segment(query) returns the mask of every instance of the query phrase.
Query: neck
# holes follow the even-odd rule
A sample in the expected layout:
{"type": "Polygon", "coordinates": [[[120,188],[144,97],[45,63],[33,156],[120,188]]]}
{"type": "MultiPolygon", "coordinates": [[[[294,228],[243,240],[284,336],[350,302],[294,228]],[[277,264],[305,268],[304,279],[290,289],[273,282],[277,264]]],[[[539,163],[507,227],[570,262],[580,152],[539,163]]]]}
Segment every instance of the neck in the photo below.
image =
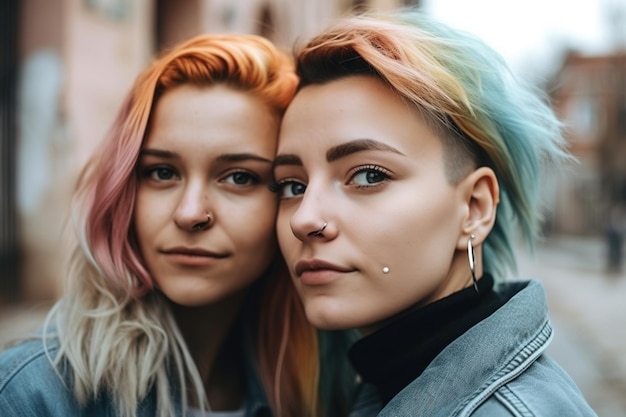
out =
{"type": "Polygon", "coordinates": [[[407,385],[417,378],[446,347],[451,344],[461,335],[494,312],[506,302],[506,298],[501,296],[493,290],[493,277],[486,275],[478,283],[479,293],[471,286],[421,308],[406,313],[376,332],[361,339],[351,347],[349,355],[353,365],[364,381],[374,384],[379,390],[385,404],[407,385]]]}
{"type": "MultiPolygon", "coordinates": [[[[472,275],[466,249],[455,251],[450,268],[447,274],[447,276],[430,296],[419,303],[423,306],[444,298],[463,289],[473,285],[472,275]]],[[[475,275],[477,280],[481,278],[483,274],[482,265],[482,251],[480,246],[474,247],[475,255],[475,275]]]]}
{"type": "Polygon", "coordinates": [[[240,292],[231,296],[208,305],[196,307],[190,307],[173,304],[172,309],[176,321],[204,384],[206,393],[213,410],[227,410],[240,408],[243,396],[244,371],[239,353],[242,347],[237,335],[231,335],[231,331],[241,309],[245,296],[245,292],[240,292]]]}

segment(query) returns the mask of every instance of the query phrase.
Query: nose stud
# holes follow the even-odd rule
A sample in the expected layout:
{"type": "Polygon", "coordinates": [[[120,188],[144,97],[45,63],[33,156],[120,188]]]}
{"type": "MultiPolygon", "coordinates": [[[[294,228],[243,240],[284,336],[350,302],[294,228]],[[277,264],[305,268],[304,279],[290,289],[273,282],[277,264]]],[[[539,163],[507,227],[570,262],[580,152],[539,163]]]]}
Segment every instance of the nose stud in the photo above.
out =
{"type": "Polygon", "coordinates": [[[328,223],[326,222],[324,222],[323,226],[318,230],[314,232],[313,233],[314,236],[318,236],[322,235],[325,229],[326,228],[328,223]]]}

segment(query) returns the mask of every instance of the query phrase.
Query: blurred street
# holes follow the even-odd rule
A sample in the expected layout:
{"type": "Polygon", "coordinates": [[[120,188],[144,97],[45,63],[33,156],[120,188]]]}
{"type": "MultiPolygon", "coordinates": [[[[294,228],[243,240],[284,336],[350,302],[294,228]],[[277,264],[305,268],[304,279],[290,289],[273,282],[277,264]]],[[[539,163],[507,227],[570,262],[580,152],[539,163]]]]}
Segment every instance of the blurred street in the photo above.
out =
{"type": "MultiPolygon", "coordinates": [[[[626,275],[626,261],[622,273],[609,275],[604,272],[606,261],[604,242],[598,238],[559,237],[547,239],[538,246],[534,259],[523,252],[519,259],[519,275],[523,278],[536,278],[543,282],[547,292],[555,335],[548,352],[559,362],[574,379],[593,408],[600,417],[621,417],[626,415],[626,275]]],[[[50,304],[40,304],[0,309],[0,346],[22,332],[36,328],[41,322],[50,304]]]]}
{"type": "Polygon", "coordinates": [[[606,274],[606,249],[603,241],[597,238],[561,237],[547,239],[538,246],[534,258],[522,255],[519,260],[519,276],[526,278],[535,278],[541,281],[546,289],[555,335],[548,352],[562,365],[575,381],[596,413],[602,417],[621,417],[626,415],[626,331],[626,262],[621,273],[606,274]]]}

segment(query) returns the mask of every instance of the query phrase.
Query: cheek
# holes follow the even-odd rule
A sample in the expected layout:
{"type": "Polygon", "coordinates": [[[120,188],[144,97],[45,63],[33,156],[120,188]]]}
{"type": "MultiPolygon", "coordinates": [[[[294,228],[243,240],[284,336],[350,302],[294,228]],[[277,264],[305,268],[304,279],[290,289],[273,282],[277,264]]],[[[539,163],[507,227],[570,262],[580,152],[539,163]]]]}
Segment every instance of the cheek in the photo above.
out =
{"type": "Polygon", "coordinates": [[[151,200],[146,193],[138,192],[136,198],[133,216],[133,222],[140,246],[143,246],[143,242],[148,239],[149,239],[153,231],[155,223],[158,222],[158,213],[157,208],[160,206],[151,204],[151,200]]]}
{"type": "Polygon", "coordinates": [[[293,234],[291,229],[290,222],[291,214],[286,213],[282,211],[279,211],[276,224],[276,229],[277,233],[278,241],[281,251],[287,259],[289,258],[290,250],[295,248],[293,242],[296,238],[293,234]]]}
{"type": "Polygon", "coordinates": [[[241,228],[237,231],[233,231],[233,235],[234,244],[239,254],[245,265],[239,266],[241,273],[245,276],[256,277],[269,266],[271,262],[278,250],[276,241],[275,222],[275,217],[273,216],[253,216],[255,221],[248,223],[248,227],[241,228]]]}
{"type": "Polygon", "coordinates": [[[380,265],[388,265],[397,271],[411,275],[416,273],[423,268],[439,270],[443,271],[450,267],[451,260],[456,244],[460,222],[457,218],[455,206],[449,196],[438,196],[436,200],[425,198],[408,197],[405,192],[403,196],[392,200],[399,203],[369,218],[368,226],[360,229],[360,239],[373,249],[371,253],[378,260],[380,265]]]}
{"type": "Polygon", "coordinates": [[[274,198],[262,198],[252,201],[248,204],[233,207],[223,215],[228,216],[232,231],[231,236],[238,241],[241,247],[245,247],[256,251],[267,246],[275,247],[276,237],[276,202],[274,198]]]}

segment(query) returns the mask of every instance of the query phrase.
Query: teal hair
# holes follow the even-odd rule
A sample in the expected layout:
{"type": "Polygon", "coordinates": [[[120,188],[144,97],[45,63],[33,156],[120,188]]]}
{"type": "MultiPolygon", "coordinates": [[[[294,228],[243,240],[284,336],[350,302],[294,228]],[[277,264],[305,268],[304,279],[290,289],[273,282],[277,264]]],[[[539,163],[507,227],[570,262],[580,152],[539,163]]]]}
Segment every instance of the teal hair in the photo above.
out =
{"type": "Polygon", "coordinates": [[[514,243],[518,236],[532,249],[539,233],[541,221],[540,198],[540,181],[548,162],[555,163],[567,158],[561,125],[542,92],[515,78],[502,57],[484,42],[473,35],[451,28],[415,10],[400,10],[393,13],[347,17],[313,39],[297,53],[297,67],[301,80],[300,87],[358,74],[369,74],[381,78],[397,93],[416,106],[444,140],[447,160],[446,171],[451,182],[457,181],[479,165],[487,165],[495,171],[500,187],[500,197],[495,224],[484,244],[484,270],[501,277],[507,270],[516,271],[514,243]]]}

